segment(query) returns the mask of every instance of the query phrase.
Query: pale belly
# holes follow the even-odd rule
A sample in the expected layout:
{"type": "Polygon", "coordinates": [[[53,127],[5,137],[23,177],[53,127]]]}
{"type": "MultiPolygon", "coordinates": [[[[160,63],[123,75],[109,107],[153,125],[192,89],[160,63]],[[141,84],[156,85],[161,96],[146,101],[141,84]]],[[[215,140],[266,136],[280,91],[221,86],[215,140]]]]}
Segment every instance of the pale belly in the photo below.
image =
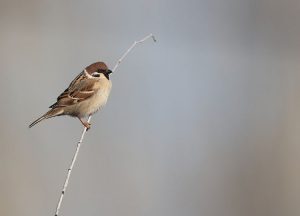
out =
{"type": "Polygon", "coordinates": [[[65,107],[64,110],[64,114],[78,117],[83,118],[81,117],[86,117],[93,114],[103,107],[106,103],[111,89],[111,84],[105,91],[101,89],[93,96],[77,104],[73,105],[69,107],[65,107]]]}

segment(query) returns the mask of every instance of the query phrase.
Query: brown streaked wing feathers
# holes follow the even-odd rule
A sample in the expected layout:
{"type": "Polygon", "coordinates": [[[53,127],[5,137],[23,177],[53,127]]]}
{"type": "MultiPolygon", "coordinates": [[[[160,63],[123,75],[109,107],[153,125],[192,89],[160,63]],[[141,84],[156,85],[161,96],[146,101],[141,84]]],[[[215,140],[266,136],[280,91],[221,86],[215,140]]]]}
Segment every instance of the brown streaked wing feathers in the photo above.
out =
{"type": "Polygon", "coordinates": [[[84,79],[84,75],[85,74],[81,73],[74,79],[66,90],[61,94],[59,96],[57,99],[57,102],[50,106],[50,108],[63,107],[72,105],[83,101],[87,99],[93,95],[95,91],[99,88],[99,85],[97,85],[97,80],[91,79],[84,79]]]}

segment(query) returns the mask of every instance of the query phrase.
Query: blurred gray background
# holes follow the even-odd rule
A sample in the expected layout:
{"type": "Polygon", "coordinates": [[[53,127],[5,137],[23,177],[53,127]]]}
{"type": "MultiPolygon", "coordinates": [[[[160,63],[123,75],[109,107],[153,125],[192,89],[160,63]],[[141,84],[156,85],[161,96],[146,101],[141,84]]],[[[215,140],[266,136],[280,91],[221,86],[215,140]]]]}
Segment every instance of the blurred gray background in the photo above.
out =
{"type": "Polygon", "coordinates": [[[0,65],[1,69],[0,90],[1,103],[0,144],[0,215],[11,216],[28,216],[53,215],[62,187],[66,172],[82,130],[82,126],[78,120],[67,117],[53,118],[28,130],[28,124],[46,111],[48,107],[84,67],[98,60],[103,60],[112,68],[118,59],[133,41],[141,38],[149,33],[154,33],[159,41],[155,44],[150,40],[133,50],[112,76],[113,87],[107,106],[93,117],[91,130],[87,133],[64,200],[61,215],[74,215],[183,216],[300,216],[300,100],[299,96],[300,68],[300,2],[292,0],[199,0],[107,1],[9,0],[0,0],[0,65]]]}

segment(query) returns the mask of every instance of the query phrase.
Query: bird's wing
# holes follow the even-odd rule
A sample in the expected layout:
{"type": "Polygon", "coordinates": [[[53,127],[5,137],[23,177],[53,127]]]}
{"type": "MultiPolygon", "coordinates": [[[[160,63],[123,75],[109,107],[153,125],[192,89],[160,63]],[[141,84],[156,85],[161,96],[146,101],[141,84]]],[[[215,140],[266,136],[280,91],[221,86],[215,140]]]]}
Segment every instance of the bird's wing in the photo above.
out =
{"type": "Polygon", "coordinates": [[[87,77],[87,75],[83,72],[82,72],[72,81],[67,89],[57,97],[57,102],[50,106],[49,108],[53,108],[69,106],[83,101],[89,98],[94,95],[96,91],[100,89],[99,81],[98,79],[87,77]]]}

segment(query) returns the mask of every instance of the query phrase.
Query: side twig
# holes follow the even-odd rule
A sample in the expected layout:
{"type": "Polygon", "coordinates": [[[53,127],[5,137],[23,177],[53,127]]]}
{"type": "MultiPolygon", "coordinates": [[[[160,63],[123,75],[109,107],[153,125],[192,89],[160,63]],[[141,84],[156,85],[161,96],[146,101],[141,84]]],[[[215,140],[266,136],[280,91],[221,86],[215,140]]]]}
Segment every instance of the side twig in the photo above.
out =
{"type": "MultiPolygon", "coordinates": [[[[67,175],[61,193],[56,209],[55,214],[55,216],[58,216],[66,190],[68,186],[69,181],[71,174],[72,171],[78,155],[80,148],[86,132],[87,131],[86,127],[84,127],[82,132],[81,137],[77,144],[76,150],[73,157],[71,164],[67,171],[67,175]]],[[[135,46],[145,41],[150,38],[152,38],[155,43],[156,41],[156,40],[153,34],[150,34],[138,41],[135,41],[129,48],[121,57],[117,62],[113,69],[112,68],[112,72],[115,72],[118,67],[123,60],[135,46]]],[[[90,122],[92,116],[89,116],[87,122],[90,122]]]]}

